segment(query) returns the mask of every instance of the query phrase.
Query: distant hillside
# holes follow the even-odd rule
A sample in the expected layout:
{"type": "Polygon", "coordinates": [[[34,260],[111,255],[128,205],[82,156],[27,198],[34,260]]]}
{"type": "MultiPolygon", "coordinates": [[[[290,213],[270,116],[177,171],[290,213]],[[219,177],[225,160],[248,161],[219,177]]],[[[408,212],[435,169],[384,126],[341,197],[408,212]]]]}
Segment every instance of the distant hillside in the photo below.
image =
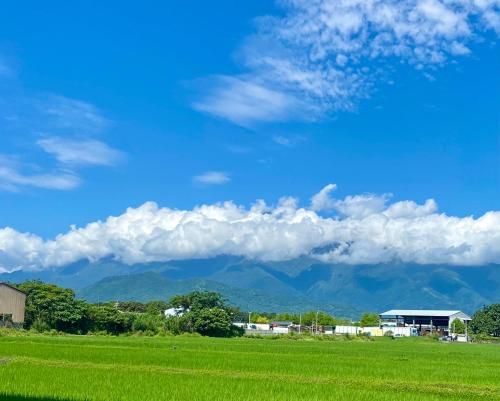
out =
{"type": "Polygon", "coordinates": [[[144,301],[155,300],[166,300],[174,295],[186,293],[192,291],[215,291],[220,293],[228,300],[229,304],[237,306],[246,311],[272,311],[293,312],[299,310],[314,310],[320,308],[340,316],[348,317],[359,315],[361,311],[349,306],[329,304],[322,304],[318,302],[312,301],[301,295],[295,297],[275,295],[271,292],[262,291],[257,289],[244,289],[233,287],[210,280],[200,279],[174,280],[166,278],[156,271],[122,276],[108,277],[84,289],[77,291],[78,296],[92,302],[101,302],[119,300],[123,301],[130,300],[144,301]]]}
{"type": "Polygon", "coordinates": [[[322,309],[346,316],[354,316],[363,311],[379,311],[392,308],[454,308],[472,312],[486,304],[500,301],[500,266],[461,267],[441,265],[394,264],[353,266],[325,264],[309,258],[301,258],[286,262],[264,262],[247,260],[243,258],[222,256],[215,258],[132,265],[126,265],[113,260],[105,260],[94,263],[84,261],[61,268],[37,272],[19,272],[8,274],[0,274],[0,280],[17,282],[36,278],[74,288],[80,296],[90,300],[165,299],[174,294],[187,292],[196,289],[219,290],[234,304],[246,310],[263,311],[322,309]]]}

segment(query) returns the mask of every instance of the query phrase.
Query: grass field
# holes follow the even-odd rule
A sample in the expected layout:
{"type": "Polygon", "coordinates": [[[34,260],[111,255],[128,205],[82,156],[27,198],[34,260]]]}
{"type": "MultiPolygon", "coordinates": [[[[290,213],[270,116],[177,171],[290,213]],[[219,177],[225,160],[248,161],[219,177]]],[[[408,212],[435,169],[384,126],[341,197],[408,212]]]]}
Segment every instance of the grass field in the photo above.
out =
{"type": "Polygon", "coordinates": [[[344,400],[399,400],[482,400],[487,401],[500,400],[500,345],[444,344],[422,339],[379,339],[375,341],[310,341],[247,339],[215,339],[195,337],[136,338],[27,336],[23,337],[0,337],[0,399],[24,401],[31,400],[131,400],[135,401],[186,400],[344,400]]]}

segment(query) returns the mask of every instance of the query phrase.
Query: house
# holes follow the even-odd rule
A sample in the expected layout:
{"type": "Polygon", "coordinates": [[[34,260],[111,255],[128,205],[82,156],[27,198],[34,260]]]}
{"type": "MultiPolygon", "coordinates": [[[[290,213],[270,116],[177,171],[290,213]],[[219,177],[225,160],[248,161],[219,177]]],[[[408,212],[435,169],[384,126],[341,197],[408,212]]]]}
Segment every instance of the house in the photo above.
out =
{"type": "Polygon", "coordinates": [[[20,324],[24,323],[25,315],[26,294],[16,288],[5,283],[0,283],[0,325],[5,325],[7,321],[16,324],[20,324]]]}
{"type": "Polygon", "coordinates": [[[167,317],[182,316],[186,311],[184,308],[180,307],[178,308],[169,308],[164,311],[164,316],[167,317]]]}

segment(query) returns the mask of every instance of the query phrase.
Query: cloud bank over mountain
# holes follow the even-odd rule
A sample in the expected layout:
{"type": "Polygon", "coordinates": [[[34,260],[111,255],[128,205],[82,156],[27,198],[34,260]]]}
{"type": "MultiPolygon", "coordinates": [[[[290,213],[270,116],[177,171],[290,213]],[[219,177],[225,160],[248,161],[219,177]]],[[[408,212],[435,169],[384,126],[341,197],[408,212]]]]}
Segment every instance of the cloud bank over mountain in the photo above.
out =
{"type": "Polygon", "coordinates": [[[62,266],[84,259],[96,260],[110,256],[128,264],[147,262],[211,257],[224,254],[242,256],[252,259],[267,261],[283,261],[306,255],[334,263],[369,264],[399,261],[426,264],[480,265],[500,262],[500,211],[489,212],[480,217],[456,217],[437,212],[436,202],[431,199],[420,205],[412,201],[390,202],[390,195],[361,194],[340,199],[331,197],[336,185],[330,184],[313,197],[309,207],[299,207],[297,198],[284,197],[274,206],[267,206],[264,201],[258,201],[248,209],[230,202],[199,206],[189,210],[162,208],[150,201],[137,208],[129,208],[122,215],[91,223],[81,228],[72,227],[69,232],[47,241],[33,234],[19,232],[11,228],[0,229],[0,271],[31,270],[62,266]]]}

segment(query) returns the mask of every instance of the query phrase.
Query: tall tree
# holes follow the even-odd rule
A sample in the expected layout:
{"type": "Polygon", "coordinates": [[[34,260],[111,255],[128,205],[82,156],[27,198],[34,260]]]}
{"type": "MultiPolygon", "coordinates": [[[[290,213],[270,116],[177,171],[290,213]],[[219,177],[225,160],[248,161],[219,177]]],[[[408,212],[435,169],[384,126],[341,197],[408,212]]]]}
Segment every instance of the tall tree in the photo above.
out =
{"type": "Polygon", "coordinates": [[[240,334],[232,324],[232,315],[233,309],[225,305],[223,298],[219,293],[213,292],[204,292],[197,291],[184,295],[175,296],[168,302],[171,307],[182,309],[184,312],[179,316],[174,316],[167,319],[167,328],[175,332],[189,331],[193,332],[197,332],[203,335],[211,336],[226,337],[240,334]]]}
{"type": "Polygon", "coordinates": [[[359,322],[361,327],[372,327],[379,326],[379,318],[378,314],[374,313],[364,313],[361,318],[360,322],[359,322]]]}
{"type": "Polygon", "coordinates": [[[482,309],[478,311],[473,315],[470,327],[473,333],[492,336],[500,337],[500,304],[491,304],[493,305],[486,306],[482,309]]]}
{"type": "Polygon", "coordinates": [[[17,287],[27,294],[25,322],[25,327],[30,328],[34,325],[40,325],[47,328],[68,332],[77,332],[83,329],[87,307],[84,301],[76,300],[73,290],[62,288],[52,284],[46,284],[40,281],[35,280],[22,283],[17,287]]]}

